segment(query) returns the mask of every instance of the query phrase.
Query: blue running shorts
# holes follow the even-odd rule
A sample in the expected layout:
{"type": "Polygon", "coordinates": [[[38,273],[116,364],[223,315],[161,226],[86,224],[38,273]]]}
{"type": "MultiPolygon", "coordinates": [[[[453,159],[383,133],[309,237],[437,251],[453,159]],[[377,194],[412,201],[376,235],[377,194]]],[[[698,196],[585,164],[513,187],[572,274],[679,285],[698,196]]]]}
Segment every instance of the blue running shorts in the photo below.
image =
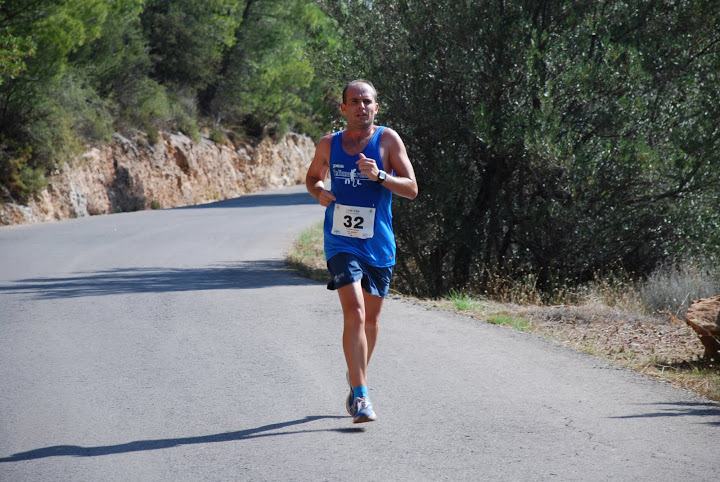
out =
{"type": "Polygon", "coordinates": [[[383,298],[387,296],[394,267],[390,267],[380,268],[369,265],[355,255],[347,253],[340,253],[327,260],[327,265],[329,273],[332,278],[326,287],[330,290],[335,290],[344,286],[360,280],[362,289],[371,294],[383,298]]]}

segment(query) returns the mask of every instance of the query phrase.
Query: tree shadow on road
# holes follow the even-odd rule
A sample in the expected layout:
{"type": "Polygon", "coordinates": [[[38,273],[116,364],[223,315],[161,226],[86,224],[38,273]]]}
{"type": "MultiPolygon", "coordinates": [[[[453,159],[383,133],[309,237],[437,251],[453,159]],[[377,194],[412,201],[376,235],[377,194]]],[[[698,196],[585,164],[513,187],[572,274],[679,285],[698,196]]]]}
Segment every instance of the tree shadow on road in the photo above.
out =
{"type": "Polygon", "coordinates": [[[302,192],[276,193],[263,193],[246,195],[226,200],[196,205],[179,207],[174,209],[182,210],[191,209],[224,208],[272,207],[304,205],[318,205],[317,200],[312,197],[304,188],[302,192]]]}
{"type": "Polygon", "coordinates": [[[52,446],[15,454],[9,457],[0,458],[0,463],[18,462],[53,457],[67,456],[74,457],[92,457],[171,448],[186,445],[202,444],[239,441],[265,437],[321,432],[356,433],[362,429],[349,431],[343,428],[315,429],[274,432],[273,431],[325,419],[347,419],[347,416],[336,416],[324,415],[322,416],[308,416],[302,419],[268,425],[246,430],[199,436],[136,441],[121,444],[91,447],[87,447],[72,445],[64,445],[52,446]]]}
{"type": "Polygon", "coordinates": [[[720,408],[717,404],[710,402],[663,402],[659,403],[649,403],[645,405],[655,407],[655,410],[647,413],[631,415],[611,417],[617,419],[654,418],[671,417],[709,417],[709,421],[703,421],[704,424],[716,426],[720,426],[720,408]]]}
{"type": "Polygon", "coordinates": [[[31,294],[37,299],[52,299],[139,293],[153,293],[232,289],[247,289],[277,286],[293,286],[314,285],[318,283],[299,276],[287,268],[282,260],[260,260],[231,263],[218,266],[195,268],[163,268],[159,267],[137,268],[127,268],[77,273],[75,276],[21,279],[9,285],[0,285],[0,294],[31,294]]]}

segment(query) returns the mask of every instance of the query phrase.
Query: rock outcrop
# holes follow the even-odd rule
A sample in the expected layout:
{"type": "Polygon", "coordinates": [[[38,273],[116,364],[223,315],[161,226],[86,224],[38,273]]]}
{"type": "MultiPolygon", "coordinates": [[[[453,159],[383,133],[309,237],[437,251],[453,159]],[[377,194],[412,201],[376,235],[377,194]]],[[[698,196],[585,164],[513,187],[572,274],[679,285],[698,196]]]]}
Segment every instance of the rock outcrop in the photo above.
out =
{"type": "Polygon", "coordinates": [[[290,133],[278,142],[266,139],[256,146],[248,145],[235,146],[229,142],[218,144],[203,136],[198,143],[180,133],[161,133],[159,140],[152,146],[145,134],[139,133],[132,141],[116,133],[112,143],[104,145],[88,145],[84,154],[53,174],[49,179],[49,185],[37,198],[24,205],[13,203],[0,204],[0,225],[42,222],[93,215],[189,205],[230,198],[262,190],[304,183],[304,175],[313,157],[314,143],[309,137],[290,133]]]}
{"type": "Polygon", "coordinates": [[[720,295],[693,301],[688,310],[685,318],[686,322],[698,335],[705,349],[705,358],[711,359],[720,360],[720,295]]]}

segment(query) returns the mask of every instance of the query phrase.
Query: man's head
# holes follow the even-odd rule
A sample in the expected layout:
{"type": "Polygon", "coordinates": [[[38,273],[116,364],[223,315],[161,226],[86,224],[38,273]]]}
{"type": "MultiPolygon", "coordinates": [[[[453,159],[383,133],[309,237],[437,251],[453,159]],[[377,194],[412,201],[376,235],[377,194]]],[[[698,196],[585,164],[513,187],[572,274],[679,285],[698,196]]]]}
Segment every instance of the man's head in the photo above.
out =
{"type": "Polygon", "coordinates": [[[363,80],[356,80],[349,83],[343,90],[343,102],[341,105],[341,112],[346,116],[348,124],[348,128],[357,128],[364,129],[373,125],[375,117],[379,109],[376,99],[377,95],[374,86],[369,81],[363,80]]]}
{"type": "Polygon", "coordinates": [[[370,88],[374,94],[375,101],[377,101],[377,94],[376,90],[374,86],[370,81],[363,79],[358,79],[350,82],[345,86],[342,92],[342,103],[345,104],[347,103],[347,92],[350,87],[359,84],[365,84],[370,87],[370,88]]]}

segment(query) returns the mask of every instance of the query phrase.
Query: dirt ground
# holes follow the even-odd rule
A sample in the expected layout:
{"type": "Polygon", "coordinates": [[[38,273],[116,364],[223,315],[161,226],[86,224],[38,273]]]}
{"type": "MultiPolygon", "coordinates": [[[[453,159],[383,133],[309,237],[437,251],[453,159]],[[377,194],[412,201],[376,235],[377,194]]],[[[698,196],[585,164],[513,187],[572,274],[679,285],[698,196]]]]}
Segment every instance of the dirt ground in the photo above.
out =
{"type": "Polygon", "coordinates": [[[694,331],[683,322],[673,321],[669,318],[641,316],[603,308],[602,307],[555,307],[529,308],[524,310],[535,326],[537,331],[548,335],[552,338],[577,347],[583,347],[588,351],[611,359],[632,357],[642,362],[670,366],[697,360],[704,352],[703,347],[694,331]]]}

